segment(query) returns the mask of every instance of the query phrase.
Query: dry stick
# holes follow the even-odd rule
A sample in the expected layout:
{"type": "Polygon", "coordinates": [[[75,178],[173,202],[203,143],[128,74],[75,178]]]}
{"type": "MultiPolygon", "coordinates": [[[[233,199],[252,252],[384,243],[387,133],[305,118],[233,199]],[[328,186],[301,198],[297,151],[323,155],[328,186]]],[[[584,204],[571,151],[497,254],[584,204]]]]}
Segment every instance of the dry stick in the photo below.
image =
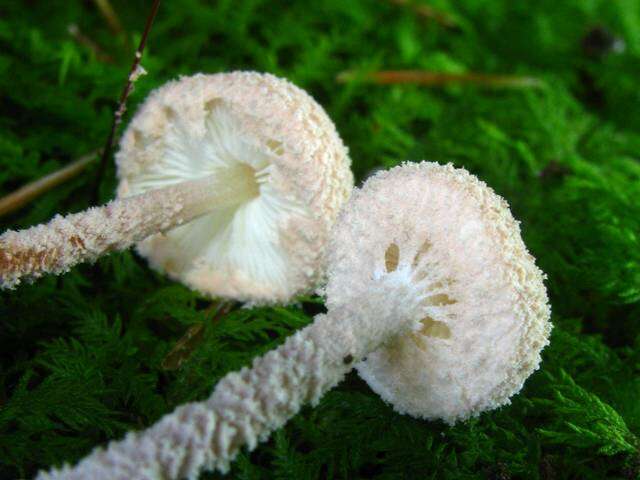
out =
{"type": "MultiPolygon", "coordinates": [[[[204,338],[203,334],[204,332],[205,323],[201,322],[190,326],[182,337],[178,340],[174,346],[164,358],[161,363],[162,370],[172,371],[179,369],[185,361],[189,359],[194,351],[200,344],[204,338]]],[[[212,303],[204,312],[205,317],[210,318],[212,324],[228,313],[233,308],[233,302],[229,301],[220,301],[212,303]]]]}
{"type": "Polygon", "coordinates": [[[0,217],[19,209],[40,195],[60,184],[76,176],[95,160],[99,152],[95,151],[82,157],[68,165],[46,176],[28,184],[0,199],[0,217]]]}
{"type": "Polygon", "coordinates": [[[63,217],[59,215],[48,223],[20,231],[8,231],[0,236],[0,288],[11,288],[19,284],[22,278],[37,278],[46,273],[61,273],[69,270],[72,266],[85,261],[94,261],[105,253],[126,249],[153,234],[175,228],[217,208],[234,206],[256,195],[256,182],[243,172],[239,171],[225,176],[213,175],[201,179],[187,181],[134,196],[115,200],[103,206],[91,208],[85,211],[63,217]]]}
{"type": "Polygon", "coordinates": [[[380,71],[367,73],[363,72],[345,71],[337,75],[336,80],[340,83],[345,83],[353,81],[360,81],[382,85],[393,84],[413,84],[429,86],[444,86],[454,84],[472,84],[492,88],[540,88],[544,86],[544,82],[537,78],[524,76],[487,74],[481,73],[447,73],[413,70],[404,71],[380,71]]]}
{"type": "Polygon", "coordinates": [[[109,27],[115,35],[125,35],[125,32],[119,19],[109,0],[94,0],[94,2],[105,19],[109,27]]]}
{"type": "Polygon", "coordinates": [[[113,57],[105,52],[95,41],[82,32],[77,24],[73,23],[68,25],[67,30],[69,34],[76,42],[92,51],[96,58],[100,61],[107,63],[114,63],[113,57]]]}
{"type": "Polygon", "coordinates": [[[164,358],[161,363],[161,368],[166,371],[174,371],[179,369],[182,365],[191,355],[203,339],[204,329],[204,323],[202,322],[191,325],[164,358]]]}
{"type": "MultiPolygon", "coordinates": [[[[140,63],[145,48],[148,35],[159,8],[160,0],[154,0],[151,10],[147,18],[146,24],[138,47],[135,53],[134,59],[124,88],[120,97],[118,107],[115,112],[110,132],[104,147],[96,176],[94,194],[97,198],[98,187],[104,173],[109,158],[115,142],[116,133],[119,126],[126,111],[126,102],[133,89],[134,82],[138,77],[141,71],[140,63]]],[[[98,199],[94,197],[94,203],[98,199]]]]}
{"type": "Polygon", "coordinates": [[[423,4],[415,4],[407,0],[388,0],[392,3],[399,6],[411,8],[418,15],[429,20],[432,20],[444,27],[452,29],[455,29],[459,27],[458,23],[454,19],[453,17],[445,12],[437,10],[430,6],[423,4]]]}

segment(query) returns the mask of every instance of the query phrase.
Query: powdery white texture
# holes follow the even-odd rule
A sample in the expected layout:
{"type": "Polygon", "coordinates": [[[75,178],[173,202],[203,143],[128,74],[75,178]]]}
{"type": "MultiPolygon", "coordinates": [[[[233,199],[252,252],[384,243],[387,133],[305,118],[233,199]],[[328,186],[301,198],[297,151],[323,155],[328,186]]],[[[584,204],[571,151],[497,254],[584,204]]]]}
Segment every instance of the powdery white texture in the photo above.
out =
{"type": "MultiPolygon", "coordinates": [[[[451,423],[509,403],[509,398],[521,389],[526,378],[539,366],[541,349],[547,344],[550,331],[550,309],[541,273],[522,241],[518,223],[513,219],[506,202],[485,184],[462,169],[425,162],[419,164],[409,163],[374,176],[353,196],[337,222],[328,251],[327,305],[330,312],[369,294],[362,287],[370,277],[378,278],[391,270],[412,282],[422,303],[422,327],[416,332],[397,338],[384,348],[372,353],[356,368],[369,385],[399,412],[427,419],[441,419],[451,423]]],[[[387,301],[396,301],[390,294],[387,301]]]]}
{"type": "Polygon", "coordinates": [[[120,181],[118,195],[122,197],[209,173],[214,174],[240,162],[254,169],[261,193],[235,209],[216,210],[192,223],[162,235],[154,235],[140,244],[137,249],[157,269],[207,295],[227,297],[257,303],[288,301],[295,295],[312,289],[323,276],[322,259],[328,234],[339,210],[349,196],[353,183],[348,153],[333,124],[324,111],[308,94],[287,81],[270,75],[250,71],[209,75],[199,74],[170,82],[152,93],[137,113],[123,136],[116,159],[120,181]]]}
{"type": "MultiPolygon", "coordinates": [[[[113,201],[104,206],[91,208],[80,213],[56,217],[48,223],[20,231],[8,231],[0,236],[0,288],[12,288],[18,285],[22,279],[35,279],[47,273],[59,274],[67,271],[79,262],[94,261],[100,256],[112,251],[125,249],[153,233],[179,225],[207,211],[213,195],[221,199],[228,197],[225,185],[211,186],[215,183],[210,177],[154,191],[144,195],[113,201]]],[[[239,188],[247,190],[253,187],[245,182],[236,184],[239,188]]]]}
{"type": "Polygon", "coordinates": [[[98,448],[74,467],[67,466],[38,474],[38,480],[119,480],[196,479],[202,470],[228,471],[229,465],[243,446],[252,450],[295,415],[305,403],[317,404],[322,395],[342,380],[353,364],[392,336],[415,328],[418,305],[411,296],[414,291],[393,273],[368,283],[370,296],[363,305],[370,315],[355,317],[351,323],[343,321],[354,311],[340,310],[327,315],[317,315],[313,324],[288,338],[282,346],[255,360],[251,368],[228,374],[216,386],[210,398],[204,402],[185,404],[147,430],[128,434],[123,441],[109,443],[106,449],[98,448]],[[399,302],[386,302],[386,294],[392,290],[399,302]]]}
{"type": "Polygon", "coordinates": [[[541,275],[522,244],[517,226],[503,200],[465,171],[428,163],[407,164],[374,177],[351,199],[336,225],[329,248],[328,314],[315,316],[314,323],[287,339],[282,346],[253,361],[252,368],[225,375],[207,401],[182,406],[146,431],[130,434],[121,442],[112,442],[106,449],[98,448],[76,466],[39,474],[39,480],[195,479],[203,469],[225,472],[243,445],[251,450],[298,412],[305,402],[315,403],[357,363],[361,372],[373,371],[376,385],[397,410],[419,416],[437,416],[453,421],[505,403],[504,395],[514,394],[539,361],[539,353],[549,334],[548,309],[541,275]],[[397,355],[398,344],[416,342],[415,358],[397,355]],[[422,374],[431,368],[430,361],[445,371],[443,377],[454,385],[448,385],[437,375],[422,374]],[[429,392],[448,388],[450,408],[429,392]],[[466,380],[467,396],[455,387],[466,380]],[[488,377],[479,367],[487,369],[499,378],[488,377]],[[435,339],[451,341],[439,345],[435,339]],[[481,399],[472,405],[468,399],[481,399]]]}

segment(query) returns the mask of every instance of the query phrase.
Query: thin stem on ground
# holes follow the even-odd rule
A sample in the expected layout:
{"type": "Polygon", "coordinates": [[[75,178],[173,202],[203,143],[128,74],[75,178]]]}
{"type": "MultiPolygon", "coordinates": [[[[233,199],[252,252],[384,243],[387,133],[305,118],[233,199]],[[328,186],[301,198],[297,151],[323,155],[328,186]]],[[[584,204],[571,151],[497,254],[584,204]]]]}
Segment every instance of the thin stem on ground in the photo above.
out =
{"type": "Polygon", "coordinates": [[[92,52],[97,60],[107,63],[114,63],[114,58],[103,50],[94,40],[82,32],[76,23],[72,23],[68,25],[67,30],[70,36],[80,45],[86,48],[92,52]]]}
{"type": "Polygon", "coordinates": [[[419,4],[406,0],[387,0],[394,4],[403,7],[409,8],[419,16],[428,20],[431,20],[446,28],[455,29],[460,27],[452,15],[425,4],[419,4]]]}
{"type": "Polygon", "coordinates": [[[36,198],[57,186],[74,177],[84,170],[97,159],[99,151],[95,151],[81,157],[70,164],[62,168],[24,186],[0,199],[0,216],[6,215],[15,211],[23,207],[36,198]]]}
{"type": "Polygon", "coordinates": [[[148,36],[159,8],[160,0],[154,0],[151,10],[148,16],[142,36],[138,47],[135,53],[133,62],[130,71],[119,99],[118,106],[115,111],[110,131],[106,141],[96,175],[96,179],[94,191],[94,203],[97,201],[98,187],[103,176],[115,142],[117,130],[122,121],[124,115],[126,111],[126,102],[133,89],[134,83],[143,71],[140,64],[147,41],[148,36]]]}
{"type": "Polygon", "coordinates": [[[434,87],[462,84],[475,85],[490,88],[540,88],[544,86],[544,82],[536,77],[471,72],[461,73],[450,73],[416,70],[398,70],[396,71],[384,71],[368,72],[346,71],[339,73],[336,78],[337,83],[362,82],[382,85],[401,84],[413,84],[434,87]]]}

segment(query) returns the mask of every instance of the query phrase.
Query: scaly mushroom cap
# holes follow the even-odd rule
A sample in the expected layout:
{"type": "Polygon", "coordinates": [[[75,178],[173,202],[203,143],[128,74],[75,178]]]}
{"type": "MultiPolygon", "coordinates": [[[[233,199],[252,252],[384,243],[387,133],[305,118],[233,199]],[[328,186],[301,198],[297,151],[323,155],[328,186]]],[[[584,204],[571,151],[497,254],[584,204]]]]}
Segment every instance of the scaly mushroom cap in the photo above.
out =
{"type": "Polygon", "coordinates": [[[322,275],[322,258],[328,233],[340,208],[349,196],[353,183],[348,152],[324,110],[306,93],[285,80],[251,71],[209,75],[199,74],[170,82],[153,92],[138,111],[122,138],[116,158],[120,180],[118,196],[123,197],[192,179],[215,175],[232,184],[239,176],[250,175],[255,181],[255,190],[242,194],[237,206],[218,209],[187,224],[162,234],[153,235],[138,245],[138,251],[157,269],[205,294],[255,302],[284,302],[314,286],[322,275]]]}
{"type": "MultiPolygon", "coordinates": [[[[372,279],[388,277],[404,288],[410,283],[415,289],[415,299],[420,305],[416,313],[419,327],[411,333],[396,337],[357,366],[358,372],[384,400],[390,402],[398,412],[429,419],[439,418],[451,423],[509,403],[509,398],[520,390],[526,378],[539,366],[541,349],[548,343],[550,310],[541,272],[522,241],[518,223],[513,218],[506,202],[483,183],[463,169],[423,162],[405,164],[371,178],[354,194],[336,223],[328,251],[328,284],[326,288],[328,308],[354,309],[354,298],[367,299],[367,291],[358,291],[372,279]]],[[[394,302],[394,294],[391,290],[387,301],[394,302]]]]}

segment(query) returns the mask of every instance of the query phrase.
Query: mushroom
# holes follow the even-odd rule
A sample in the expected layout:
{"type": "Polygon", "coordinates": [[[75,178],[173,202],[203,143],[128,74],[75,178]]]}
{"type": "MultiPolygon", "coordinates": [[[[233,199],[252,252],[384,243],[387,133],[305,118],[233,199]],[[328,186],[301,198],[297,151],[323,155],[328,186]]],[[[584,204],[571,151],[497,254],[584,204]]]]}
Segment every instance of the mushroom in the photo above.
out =
{"type": "Polygon", "coordinates": [[[542,275],[521,239],[518,224],[510,214],[507,203],[484,184],[464,170],[427,162],[403,165],[371,177],[351,198],[335,225],[328,247],[327,313],[316,316],[313,323],[286,340],[282,346],[253,361],[253,366],[223,377],[207,401],[183,405],[146,431],[129,434],[124,440],[95,451],[76,466],[40,474],[39,479],[196,478],[201,469],[226,471],[243,444],[252,450],[309,402],[316,404],[324,393],[341,381],[354,365],[377,392],[401,413],[454,422],[506,404],[539,365],[541,349],[548,343],[550,310],[542,275]]]}
{"type": "Polygon", "coordinates": [[[522,241],[518,222],[512,217],[507,202],[465,170],[430,163],[409,164],[374,176],[351,202],[333,232],[326,293],[329,312],[365,294],[354,290],[352,300],[345,298],[345,284],[363,284],[367,278],[397,277],[398,282],[413,286],[412,298],[419,299],[419,322],[410,334],[396,336],[357,365],[358,372],[371,388],[399,412],[421,418],[442,419],[450,423],[508,403],[510,397],[521,389],[524,381],[539,364],[541,349],[548,343],[550,311],[542,274],[522,241]],[[345,245],[357,245],[357,257],[345,245]],[[384,248],[384,261],[379,253],[384,248]]]}
{"type": "Polygon", "coordinates": [[[46,273],[62,273],[81,261],[93,261],[107,252],[125,249],[138,242],[138,251],[155,268],[205,294],[257,302],[284,301],[314,286],[321,275],[322,256],[329,230],[354,183],[347,151],[327,114],[307,93],[283,79],[250,71],[209,75],[199,74],[168,83],[152,93],[134,117],[123,136],[116,158],[119,180],[117,201],[77,214],[54,218],[50,223],[17,232],[9,231],[0,236],[0,287],[14,288],[23,278],[36,278],[46,273]]]}

